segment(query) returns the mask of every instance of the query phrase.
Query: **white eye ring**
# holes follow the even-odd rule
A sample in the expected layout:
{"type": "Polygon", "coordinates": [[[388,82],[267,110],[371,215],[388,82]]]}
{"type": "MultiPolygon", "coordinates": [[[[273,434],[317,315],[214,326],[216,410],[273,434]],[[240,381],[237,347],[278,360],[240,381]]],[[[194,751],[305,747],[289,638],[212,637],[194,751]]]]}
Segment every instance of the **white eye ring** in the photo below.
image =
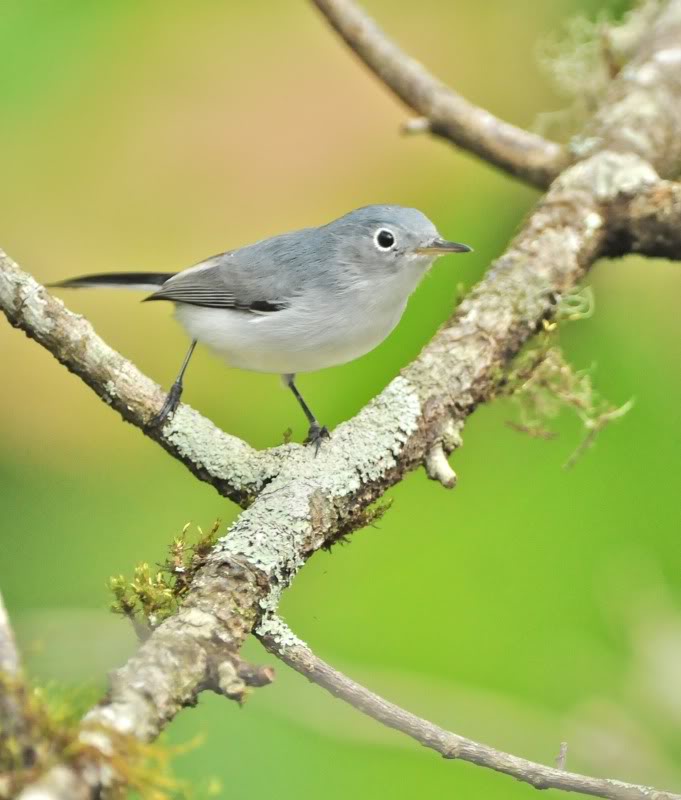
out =
{"type": "Polygon", "coordinates": [[[395,234],[390,230],[386,228],[381,228],[374,234],[374,245],[381,251],[386,252],[394,248],[396,241],[395,234]]]}

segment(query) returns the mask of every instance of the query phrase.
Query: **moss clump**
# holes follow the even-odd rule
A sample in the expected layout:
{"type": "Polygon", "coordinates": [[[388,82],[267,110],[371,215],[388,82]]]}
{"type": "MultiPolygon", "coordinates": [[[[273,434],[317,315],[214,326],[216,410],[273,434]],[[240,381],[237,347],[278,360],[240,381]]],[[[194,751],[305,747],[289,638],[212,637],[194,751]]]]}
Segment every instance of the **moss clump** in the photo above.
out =
{"type": "Polygon", "coordinates": [[[193,795],[171,775],[170,762],[174,756],[196,746],[195,743],[171,748],[158,743],[146,744],[130,736],[123,736],[110,729],[102,730],[102,735],[113,745],[105,752],[89,743],[90,738],[95,742],[100,730],[90,725],[81,728],[80,721],[85,712],[96,702],[97,691],[94,687],[83,690],[60,687],[53,683],[45,687],[32,686],[22,677],[10,677],[0,674],[0,692],[4,705],[12,703],[11,728],[7,720],[0,728],[0,800],[16,797],[26,787],[39,779],[41,775],[57,764],[67,764],[77,769],[83,760],[99,763],[118,779],[118,783],[106,796],[114,799],[128,797],[131,789],[140,800],[167,800],[197,796],[215,796],[209,789],[193,795]]]}
{"type": "MultiPolygon", "coordinates": [[[[85,761],[101,764],[116,784],[107,791],[107,797],[121,800],[131,792],[141,800],[167,800],[183,798],[216,796],[220,790],[213,778],[193,789],[178,782],[172,775],[170,764],[175,756],[195,747],[197,742],[172,748],[160,743],[147,744],[108,728],[104,729],[80,720],[86,711],[96,703],[96,689],[88,690],[86,698],[83,692],[32,687],[21,677],[9,677],[0,673],[0,711],[7,711],[0,718],[13,721],[11,725],[0,723],[0,800],[13,798],[55,764],[70,764],[77,769],[85,761]],[[109,744],[100,748],[101,741],[109,744]]],[[[138,565],[130,582],[122,576],[109,579],[114,598],[111,610],[130,619],[140,637],[144,638],[181,604],[196,573],[215,544],[220,523],[216,523],[206,535],[199,528],[197,541],[189,542],[187,538],[188,525],[171,544],[165,561],[155,570],[147,564],[138,565]]]]}
{"type": "Polygon", "coordinates": [[[46,767],[67,757],[75,751],[77,740],[79,705],[63,693],[58,695],[54,690],[30,686],[20,677],[0,674],[0,689],[4,723],[0,727],[0,798],[14,797],[26,785],[37,778],[46,767]]]}
{"type": "Polygon", "coordinates": [[[124,616],[130,620],[139,638],[144,639],[164,620],[177,611],[189,589],[192,580],[216,542],[220,521],[216,522],[206,534],[198,527],[198,539],[193,543],[188,542],[187,535],[190,526],[186,525],[179,536],[172,541],[165,561],[155,569],[145,562],[135,568],[132,579],[128,580],[122,575],[111,577],[108,584],[114,596],[111,609],[114,613],[124,616]]]}

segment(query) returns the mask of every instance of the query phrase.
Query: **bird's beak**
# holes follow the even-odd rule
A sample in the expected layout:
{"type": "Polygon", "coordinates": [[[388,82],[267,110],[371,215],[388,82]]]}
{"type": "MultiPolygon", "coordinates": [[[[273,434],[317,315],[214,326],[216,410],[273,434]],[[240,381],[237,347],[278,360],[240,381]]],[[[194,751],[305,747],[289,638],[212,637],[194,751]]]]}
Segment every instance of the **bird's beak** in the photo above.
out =
{"type": "Polygon", "coordinates": [[[464,244],[460,243],[447,241],[436,237],[432,242],[425,246],[414,249],[416,253],[422,255],[432,255],[454,253],[461,253],[472,252],[472,248],[464,244]]]}

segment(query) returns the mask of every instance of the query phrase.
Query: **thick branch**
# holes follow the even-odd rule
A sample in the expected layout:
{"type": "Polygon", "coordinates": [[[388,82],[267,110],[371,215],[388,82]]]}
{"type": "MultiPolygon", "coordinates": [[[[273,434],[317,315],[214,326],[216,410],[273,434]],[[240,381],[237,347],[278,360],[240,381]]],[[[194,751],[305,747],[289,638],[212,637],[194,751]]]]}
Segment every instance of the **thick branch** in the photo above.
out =
{"type": "Polygon", "coordinates": [[[604,103],[584,132],[573,140],[571,147],[575,155],[582,158],[604,149],[638,155],[652,165],[663,178],[671,178],[677,175],[681,166],[681,21],[681,0],[670,0],[665,3],[639,45],[638,53],[620,72],[611,85],[604,103]]]}
{"type": "Polygon", "coordinates": [[[382,32],[371,18],[352,0],[312,0],[333,27],[356,54],[402,101],[425,119],[429,131],[538,187],[545,188],[568,163],[566,154],[561,146],[497,118],[485,110],[474,105],[436,79],[418,62],[407,55],[382,32]]]}
{"type": "MultiPolygon", "coordinates": [[[[87,320],[67,310],[62,302],[48,293],[46,289],[18,267],[4,252],[0,250],[0,308],[13,326],[18,327],[52,353],[61,363],[87,383],[98,396],[189,468],[198,478],[211,484],[223,495],[245,505],[276,472],[277,463],[269,453],[259,453],[238,438],[225,433],[188,406],[182,405],[170,421],[160,429],[148,426],[149,420],[159,411],[165,397],[161,388],[105,343],[96,333],[87,320]]],[[[281,447],[279,459],[285,459],[288,447],[281,447]]]]}
{"type": "Polygon", "coordinates": [[[437,752],[447,759],[459,759],[506,774],[539,789],[551,788],[614,800],[681,800],[680,795],[615,780],[594,778],[533,762],[479,743],[444,729],[425,719],[421,718],[386,700],[340,672],[314,654],[306,644],[296,638],[280,619],[272,628],[278,632],[259,637],[265,647],[290,667],[368,716],[389,727],[406,734],[424,746],[437,752]]]}
{"type": "Polygon", "coordinates": [[[21,800],[99,800],[103,790],[120,783],[120,776],[112,769],[110,755],[125,749],[127,740],[132,738],[146,742],[155,738],[165,724],[184,708],[195,706],[199,692],[209,689],[239,702],[243,701],[248,687],[263,686],[273,681],[274,671],[269,667],[256,667],[241,660],[238,649],[252,629],[258,616],[258,600],[266,591],[252,570],[224,558],[207,566],[196,578],[192,593],[177,614],[163,623],[124,666],[111,674],[109,691],[106,697],[86,715],[81,726],[80,742],[88,752],[76,761],[54,767],[20,795],[21,800]]]}

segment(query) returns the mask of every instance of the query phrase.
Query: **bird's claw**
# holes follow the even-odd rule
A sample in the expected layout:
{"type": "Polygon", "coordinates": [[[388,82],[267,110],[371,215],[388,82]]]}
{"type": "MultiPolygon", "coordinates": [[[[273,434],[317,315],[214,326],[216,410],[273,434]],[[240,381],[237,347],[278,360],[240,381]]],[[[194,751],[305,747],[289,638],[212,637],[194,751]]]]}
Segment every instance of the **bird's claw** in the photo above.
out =
{"type": "Polygon", "coordinates": [[[148,422],[148,427],[159,428],[163,426],[169,416],[173,414],[179,405],[182,392],[182,385],[174,383],[171,388],[160,411],[148,422]]]}
{"type": "Polygon", "coordinates": [[[305,444],[314,446],[315,450],[315,458],[318,453],[323,439],[330,439],[330,434],[326,426],[321,426],[317,423],[313,423],[310,427],[308,434],[304,442],[305,444]]]}

